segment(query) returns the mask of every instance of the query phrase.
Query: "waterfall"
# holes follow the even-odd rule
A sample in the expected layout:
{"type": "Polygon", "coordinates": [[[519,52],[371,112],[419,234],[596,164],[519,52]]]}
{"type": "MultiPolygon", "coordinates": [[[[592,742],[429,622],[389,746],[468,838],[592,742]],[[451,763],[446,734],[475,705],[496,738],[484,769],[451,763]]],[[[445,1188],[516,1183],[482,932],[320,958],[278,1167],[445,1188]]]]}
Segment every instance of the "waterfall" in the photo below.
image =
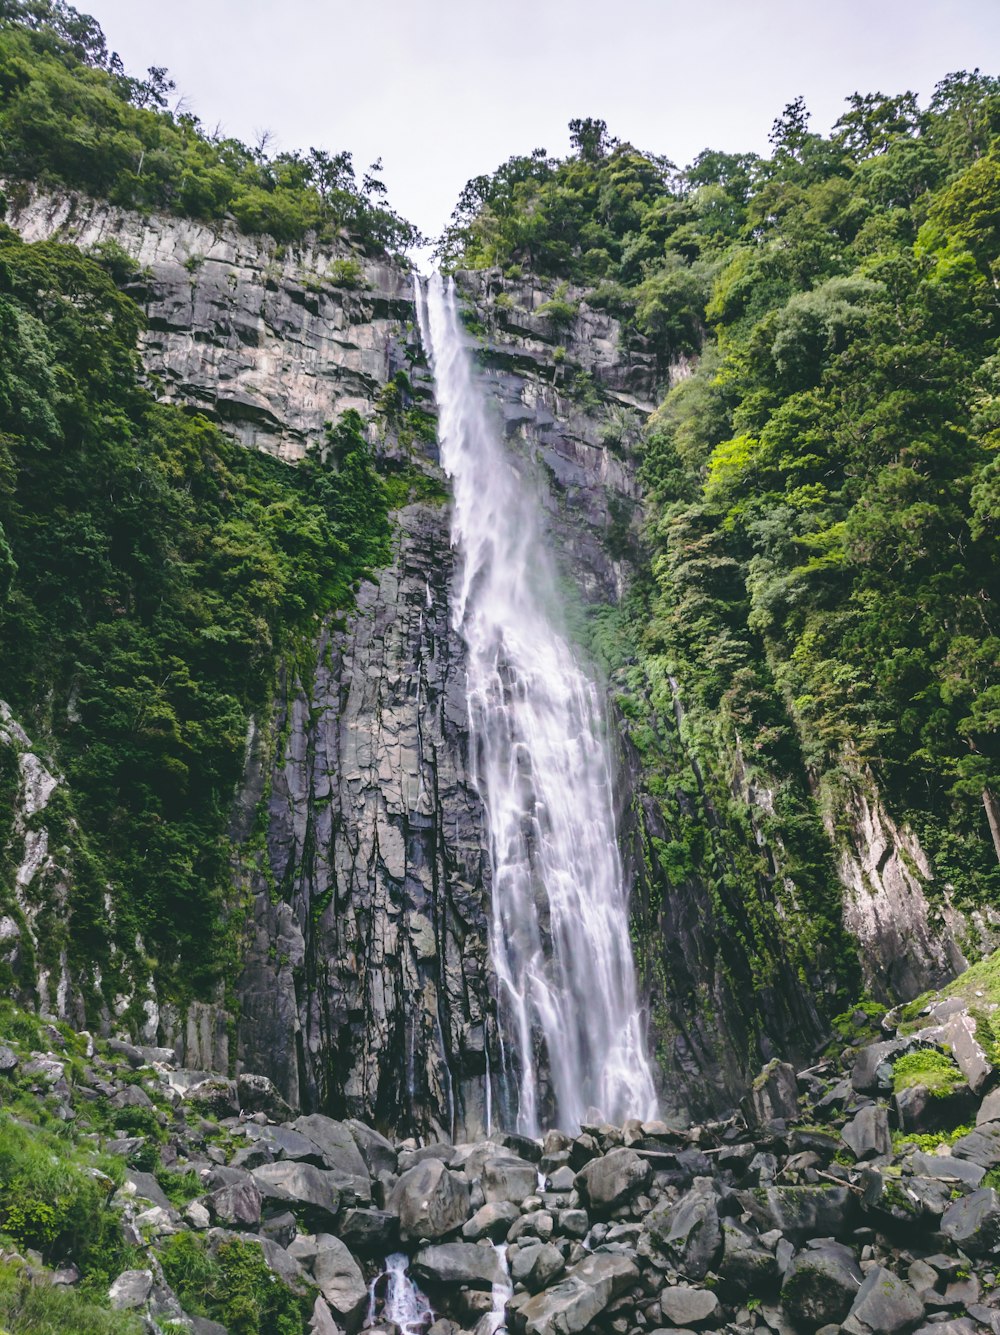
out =
{"type": "Polygon", "coordinates": [[[556,574],[541,538],[540,513],[489,415],[487,397],[477,382],[459,323],[454,284],[435,275],[415,292],[421,333],[435,379],[442,463],[454,484],[453,541],[462,561],[451,614],[467,648],[467,686],[473,770],[489,819],[493,878],[490,950],[500,990],[500,1015],[518,1072],[518,1130],[537,1135],[543,1116],[570,1131],[595,1114],[614,1121],[655,1115],[656,1097],[644,1045],[628,931],[627,901],[613,815],[611,774],[600,693],[578,663],[563,631],[556,574]]]}
{"type": "Polygon", "coordinates": [[[379,1304],[378,1289],[384,1279],[384,1293],[382,1300],[381,1322],[395,1325],[402,1335],[423,1335],[433,1321],[434,1315],[428,1300],[407,1274],[408,1258],[404,1253],[394,1253],[386,1256],[384,1272],[371,1281],[369,1288],[369,1303],[364,1325],[366,1329],[375,1326],[379,1318],[378,1308],[379,1304]]]}

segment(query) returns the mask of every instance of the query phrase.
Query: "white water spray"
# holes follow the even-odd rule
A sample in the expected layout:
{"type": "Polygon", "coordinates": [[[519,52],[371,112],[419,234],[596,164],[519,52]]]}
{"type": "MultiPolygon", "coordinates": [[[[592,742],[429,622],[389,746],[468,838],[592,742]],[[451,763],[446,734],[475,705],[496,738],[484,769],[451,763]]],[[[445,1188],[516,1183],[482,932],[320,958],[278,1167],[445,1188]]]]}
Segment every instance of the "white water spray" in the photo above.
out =
{"type": "Polygon", "coordinates": [[[408,1258],[404,1253],[394,1253],[386,1256],[385,1271],[374,1279],[369,1287],[369,1305],[364,1325],[367,1330],[379,1321],[379,1287],[385,1282],[382,1300],[381,1321],[396,1326],[403,1335],[424,1335],[435,1317],[428,1300],[407,1274],[408,1258]]]}
{"type": "Polygon", "coordinates": [[[540,537],[537,508],[491,422],[460,328],[453,283],[435,275],[415,292],[422,337],[434,368],[442,459],[454,487],[453,541],[463,561],[451,611],[467,647],[468,698],[475,779],[489,816],[493,873],[491,955],[501,989],[501,1023],[508,1027],[518,1069],[518,1130],[537,1135],[543,1114],[571,1131],[595,1111],[613,1122],[656,1115],[655,1090],[644,1046],[628,932],[626,896],[613,816],[611,777],[599,692],[580,668],[561,630],[556,576],[540,537]],[[546,1071],[555,1108],[546,1108],[546,1071]]]}

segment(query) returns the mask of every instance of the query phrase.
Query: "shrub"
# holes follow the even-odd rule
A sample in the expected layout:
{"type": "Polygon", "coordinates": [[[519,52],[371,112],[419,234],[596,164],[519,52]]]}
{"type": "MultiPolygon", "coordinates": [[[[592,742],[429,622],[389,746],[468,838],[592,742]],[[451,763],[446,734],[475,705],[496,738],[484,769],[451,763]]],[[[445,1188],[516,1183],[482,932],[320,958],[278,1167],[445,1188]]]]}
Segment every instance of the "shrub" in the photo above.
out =
{"type": "Polygon", "coordinates": [[[23,1269],[16,1264],[0,1261],[0,1326],[6,1335],[141,1335],[142,1328],[137,1316],[123,1312],[112,1312],[89,1300],[81,1293],[58,1287],[32,1284],[23,1269]]]}
{"type": "Polygon", "coordinates": [[[923,1086],[933,1097],[944,1097],[951,1094],[964,1083],[964,1077],[954,1061],[940,1050],[926,1049],[902,1056],[895,1063],[893,1069],[893,1086],[895,1094],[908,1087],[923,1086]]]}
{"type": "Polygon", "coordinates": [[[168,1239],[162,1249],[160,1259],[167,1279],[188,1312],[220,1321],[235,1335],[301,1335],[311,1309],[311,1300],[293,1293],[270,1270],[258,1245],[235,1239],[224,1241],[212,1252],[203,1240],[189,1233],[180,1233],[168,1239]]]}

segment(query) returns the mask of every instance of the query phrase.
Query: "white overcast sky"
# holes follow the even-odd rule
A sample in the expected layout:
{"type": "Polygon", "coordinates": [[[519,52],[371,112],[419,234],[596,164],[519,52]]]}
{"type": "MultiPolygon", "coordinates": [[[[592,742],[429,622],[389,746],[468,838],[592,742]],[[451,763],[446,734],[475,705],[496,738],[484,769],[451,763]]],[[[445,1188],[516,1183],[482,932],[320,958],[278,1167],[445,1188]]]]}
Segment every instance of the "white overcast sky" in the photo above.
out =
{"type": "Polygon", "coordinates": [[[430,235],[441,230],[466,179],[539,145],[560,156],[568,150],[567,121],[574,116],[604,117],[614,135],[685,165],[703,147],[766,152],[770,124],[787,102],[804,93],[816,130],[828,131],[850,91],[917,92],[923,102],[946,72],[975,67],[1000,75],[1000,0],[570,0],[169,0],[75,0],[78,8],[95,16],[132,74],[165,64],[202,123],[252,142],[259,130],[271,130],[276,147],[350,149],[359,169],[381,155],[391,203],[430,235]]]}

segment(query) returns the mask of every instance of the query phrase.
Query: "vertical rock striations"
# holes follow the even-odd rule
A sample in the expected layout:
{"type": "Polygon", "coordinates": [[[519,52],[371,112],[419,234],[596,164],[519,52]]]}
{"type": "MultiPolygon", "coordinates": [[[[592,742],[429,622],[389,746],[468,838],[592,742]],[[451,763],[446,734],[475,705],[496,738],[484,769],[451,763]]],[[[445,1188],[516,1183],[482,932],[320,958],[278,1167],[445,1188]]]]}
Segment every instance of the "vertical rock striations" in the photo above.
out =
{"type": "Polygon", "coordinates": [[[447,510],[422,502],[399,512],[392,564],[359,591],[357,609],[344,631],[328,623],[318,640],[315,667],[291,677],[276,720],[278,750],[266,800],[266,845],[255,868],[246,857],[247,882],[254,894],[253,925],[241,981],[240,1063],[271,1075],[290,1102],[399,1128],[477,1134],[485,1128],[485,1075],[489,996],[486,899],[489,873],[483,812],[465,771],[466,713],[461,646],[451,627],[449,609],[450,555],[447,510]]]}

